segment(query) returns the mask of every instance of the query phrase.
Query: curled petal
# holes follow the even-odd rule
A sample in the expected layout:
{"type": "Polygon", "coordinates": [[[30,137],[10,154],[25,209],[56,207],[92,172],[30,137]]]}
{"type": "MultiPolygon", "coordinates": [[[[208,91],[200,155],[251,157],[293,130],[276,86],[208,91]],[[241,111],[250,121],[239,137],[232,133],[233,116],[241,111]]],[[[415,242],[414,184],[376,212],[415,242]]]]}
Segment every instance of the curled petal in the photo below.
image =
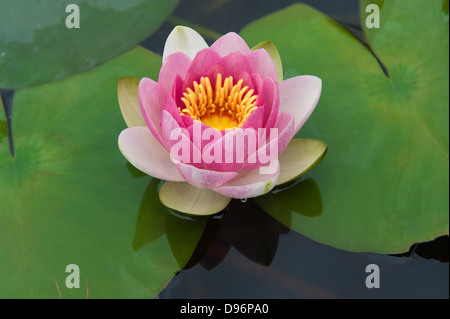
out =
{"type": "Polygon", "coordinates": [[[227,132],[220,137],[216,137],[202,149],[202,157],[204,158],[208,155],[214,153],[214,161],[206,164],[206,168],[216,171],[227,172],[236,172],[241,170],[243,166],[248,160],[249,155],[254,153],[257,149],[258,144],[258,131],[251,128],[244,130],[243,129],[231,130],[227,132]],[[216,149],[220,154],[216,154],[216,149]]]}
{"type": "Polygon", "coordinates": [[[263,49],[265,49],[270,56],[272,60],[276,70],[277,81],[279,82],[283,81],[283,73],[282,62],[279,54],[278,51],[275,46],[271,41],[266,41],[259,44],[252,48],[252,50],[263,49]]]}
{"type": "Polygon", "coordinates": [[[294,120],[290,114],[284,112],[279,114],[277,119],[274,125],[274,129],[278,130],[278,134],[275,138],[279,141],[275,142],[271,135],[268,144],[270,148],[272,145],[277,144],[278,146],[278,155],[282,153],[289,143],[295,134],[294,131],[294,120]]]}
{"type": "Polygon", "coordinates": [[[172,181],[184,181],[184,179],[175,166],[170,160],[169,154],[146,127],[133,127],[123,130],[119,136],[119,148],[122,153],[129,162],[138,169],[147,174],[156,178],[172,181]]]}
{"type": "Polygon", "coordinates": [[[277,158],[284,150],[294,135],[293,128],[294,130],[294,121],[291,115],[285,112],[279,114],[274,127],[262,132],[258,146],[258,150],[253,155],[249,156],[249,159],[257,158],[257,161],[247,161],[242,168],[246,170],[253,170],[277,158]]]}
{"type": "Polygon", "coordinates": [[[188,183],[196,187],[206,189],[210,189],[218,187],[224,184],[238,175],[238,172],[219,172],[205,169],[201,169],[189,164],[184,164],[172,157],[171,160],[176,166],[183,177],[188,183]]]}
{"type": "Polygon", "coordinates": [[[287,112],[293,116],[295,124],[294,129],[295,134],[297,133],[312,113],[317,104],[320,97],[322,86],[322,82],[320,78],[308,75],[299,76],[280,82],[279,85],[280,103],[279,112],[287,112]]]}
{"type": "Polygon", "coordinates": [[[256,101],[256,105],[264,107],[264,122],[263,126],[266,128],[270,128],[273,127],[277,118],[279,109],[279,96],[278,85],[272,80],[267,78],[262,81],[260,85],[263,89],[260,89],[260,93],[256,101]]]}
{"type": "MultiPolygon", "coordinates": [[[[177,122],[174,118],[168,111],[164,110],[161,117],[161,124],[162,136],[164,143],[163,144],[168,152],[172,151],[176,145],[180,145],[182,143],[186,144],[183,149],[186,150],[188,147],[190,153],[192,149],[192,143],[189,136],[189,132],[177,122]]],[[[192,154],[189,154],[188,160],[190,160],[192,154]]],[[[183,154],[181,155],[188,156],[188,154],[183,154]]]]}
{"type": "Polygon", "coordinates": [[[200,34],[199,34],[194,30],[190,28],[182,26],[177,26],[170,34],[167,39],[165,45],[163,55],[163,61],[165,61],[169,55],[177,52],[181,52],[185,54],[192,59],[193,59],[199,51],[203,49],[208,48],[208,45],[200,34]]]}
{"type": "Polygon", "coordinates": [[[255,197],[268,193],[276,184],[280,170],[280,164],[278,160],[274,160],[270,165],[270,167],[262,167],[267,170],[264,172],[259,169],[257,169],[250,171],[241,171],[236,178],[225,184],[220,187],[213,189],[217,192],[225,196],[238,199],[243,199],[255,197]]]}
{"type": "Polygon", "coordinates": [[[277,73],[272,59],[266,50],[262,49],[258,49],[250,52],[245,56],[247,59],[251,67],[253,73],[257,73],[261,75],[263,79],[266,78],[270,78],[274,81],[277,81],[277,73]]]}
{"type": "Polygon", "coordinates": [[[158,90],[160,97],[160,104],[163,105],[165,101],[167,91],[168,92],[172,93],[174,85],[179,75],[182,79],[186,77],[187,71],[192,61],[188,56],[180,52],[172,54],[164,60],[163,64],[161,68],[158,80],[158,84],[161,88],[158,90]]]}
{"type": "Polygon", "coordinates": [[[138,92],[139,102],[142,114],[145,121],[148,127],[155,137],[161,144],[161,145],[165,145],[162,137],[161,124],[161,112],[160,101],[158,95],[158,84],[154,81],[148,78],[144,78],[139,82],[138,92]]]}
{"type": "Polygon", "coordinates": [[[167,93],[166,96],[164,107],[163,106],[164,111],[168,112],[176,121],[180,127],[184,127],[184,122],[177,106],[175,103],[174,99],[171,94],[167,93]]]}

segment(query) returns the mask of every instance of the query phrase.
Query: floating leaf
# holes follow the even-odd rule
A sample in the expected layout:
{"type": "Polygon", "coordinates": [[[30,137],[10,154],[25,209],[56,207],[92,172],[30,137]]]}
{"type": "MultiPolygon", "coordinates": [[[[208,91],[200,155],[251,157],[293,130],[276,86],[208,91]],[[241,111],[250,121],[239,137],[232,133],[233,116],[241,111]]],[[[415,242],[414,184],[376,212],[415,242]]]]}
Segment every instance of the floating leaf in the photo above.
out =
{"type": "MultiPolygon", "coordinates": [[[[274,41],[283,62],[284,78],[305,74],[317,75],[323,82],[323,91],[319,103],[311,117],[297,136],[322,140],[329,146],[327,156],[310,174],[319,187],[323,204],[323,213],[314,217],[295,214],[302,206],[295,195],[282,197],[285,205],[292,213],[291,228],[319,242],[347,250],[392,253],[406,252],[411,244],[431,240],[448,232],[449,222],[449,158],[448,154],[449,142],[449,64],[448,15],[443,1],[409,1],[407,5],[401,0],[384,1],[380,14],[380,29],[365,30],[373,53],[354,36],[329,18],[305,5],[294,5],[246,26],[241,34],[252,46],[265,40],[274,41]],[[385,75],[374,53],[385,66],[389,76],[385,75]]],[[[370,1],[361,3],[362,23],[366,18],[365,7],[370,1]]],[[[264,208],[276,217],[275,205],[269,205],[264,208]]],[[[279,203],[280,193],[270,195],[275,203],[279,203]]],[[[311,205],[307,199],[304,205],[311,205]]]]}
{"type": "MultiPolygon", "coordinates": [[[[59,298],[57,283],[63,298],[86,298],[86,280],[88,280],[89,298],[150,298],[156,295],[188,259],[201,235],[205,223],[167,222],[168,211],[159,201],[157,180],[131,172],[136,170],[128,165],[117,146],[118,135],[125,126],[117,101],[117,80],[125,75],[139,78],[145,76],[156,78],[161,64],[160,57],[142,48],[136,48],[128,53],[88,72],[77,75],[58,82],[16,91],[13,109],[13,134],[16,153],[13,159],[9,153],[8,139],[0,139],[0,252],[1,256],[0,271],[4,276],[0,290],[0,296],[7,298],[59,298]],[[65,287],[66,267],[71,263],[80,267],[80,289],[69,289],[65,287]],[[173,236],[186,238],[182,254],[173,249],[173,236]]],[[[5,120],[0,112],[0,123],[5,120]]]]}
{"type": "Polygon", "coordinates": [[[0,6],[0,88],[20,88],[57,80],[91,68],[96,65],[109,60],[131,49],[159,27],[159,26],[177,5],[178,0],[80,0],[76,1],[70,0],[47,1],[31,0],[24,1],[2,0],[0,6]],[[67,28],[66,19],[73,21],[71,14],[75,13],[70,7],[67,13],[65,8],[70,4],[77,4],[79,9],[79,28],[67,28]]]}

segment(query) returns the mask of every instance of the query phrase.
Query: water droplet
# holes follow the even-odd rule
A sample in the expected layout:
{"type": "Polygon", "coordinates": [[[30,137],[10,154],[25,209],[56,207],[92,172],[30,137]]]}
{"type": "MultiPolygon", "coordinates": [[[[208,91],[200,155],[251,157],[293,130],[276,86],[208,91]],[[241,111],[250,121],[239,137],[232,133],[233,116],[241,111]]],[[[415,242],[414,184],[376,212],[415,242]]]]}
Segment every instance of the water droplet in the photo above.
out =
{"type": "Polygon", "coordinates": [[[247,201],[247,199],[241,199],[242,204],[243,203],[246,203],[247,201]]]}

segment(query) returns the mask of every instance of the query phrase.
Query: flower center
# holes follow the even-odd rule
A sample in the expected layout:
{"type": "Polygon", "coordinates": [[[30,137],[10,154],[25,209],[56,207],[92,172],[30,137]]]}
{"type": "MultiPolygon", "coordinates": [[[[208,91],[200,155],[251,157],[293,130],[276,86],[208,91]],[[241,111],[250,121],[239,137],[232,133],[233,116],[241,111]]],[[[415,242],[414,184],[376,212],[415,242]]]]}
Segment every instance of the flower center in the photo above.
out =
{"type": "Polygon", "coordinates": [[[255,104],[257,97],[254,92],[253,88],[249,90],[249,86],[242,87],[243,81],[241,78],[235,85],[233,82],[233,77],[231,76],[222,81],[222,74],[218,73],[216,81],[215,90],[213,90],[209,77],[201,77],[200,84],[195,81],[193,83],[194,90],[187,88],[181,99],[185,106],[184,110],[179,107],[180,115],[189,115],[192,119],[200,121],[205,124],[218,130],[235,129],[240,128],[253,111],[258,108],[255,104]]]}

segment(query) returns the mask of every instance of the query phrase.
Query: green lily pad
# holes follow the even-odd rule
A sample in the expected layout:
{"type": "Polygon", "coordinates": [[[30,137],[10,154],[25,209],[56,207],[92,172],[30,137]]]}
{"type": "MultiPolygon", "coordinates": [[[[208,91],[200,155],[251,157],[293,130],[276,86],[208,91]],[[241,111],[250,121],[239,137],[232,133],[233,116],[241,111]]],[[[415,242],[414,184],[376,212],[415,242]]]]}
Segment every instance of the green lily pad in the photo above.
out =
{"type": "MultiPolygon", "coordinates": [[[[0,272],[3,276],[0,295],[5,298],[60,298],[85,298],[88,290],[90,298],[150,298],[156,295],[188,260],[195,248],[206,223],[204,219],[174,222],[174,217],[159,201],[158,189],[159,181],[138,173],[121,154],[117,145],[118,134],[127,126],[121,115],[117,99],[117,82],[121,76],[148,77],[156,78],[161,64],[161,57],[139,47],[126,54],[90,71],[53,83],[15,91],[12,122],[15,151],[15,158],[10,156],[7,137],[0,140],[0,272]],[[70,264],[77,264],[80,270],[80,288],[67,289],[65,282],[67,275],[66,266],[70,264]],[[174,244],[184,239],[182,253],[174,244]]],[[[4,113],[0,111],[0,123],[4,123],[4,113]]]]}
{"type": "Polygon", "coordinates": [[[128,1],[118,0],[52,0],[48,1],[32,0],[21,1],[9,0],[2,0],[0,12],[0,88],[21,88],[62,79],[73,74],[90,69],[94,66],[111,59],[131,49],[158,28],[178,4],[178,0],[132,0],[128,1]],[[74,22],[73,9],[65,10],[69,4],[77,4],[79,9],[79,28],[67,28],[65,21],[74,22]]]}
{"type": "MultiPolygon", "coordinates": [[[[262,201],[267,212],[282,220],[277,204],[292,213],[291,228],[319,242],[346,250],[397,253],[407,251],[411,244],[431,240],[440,235],[448,234],[449,222],[449,134],[449,61],[449,37],[448,13],[445,9],[445,1],[413,1],[389,0],[380,7],[380,28],[365,29],[369,45],[374,54],[353,35],[328,17],[305,5],[294,5],[250,24],[241,33],[251,46],[269,39],[275,44],[282,59],[285,79],[302,74],[316,75],[323,80],[323,93],[314,113],[299,133],[298,137],[319,139],[328,144],[328,153],[322,163],[306,176],[314,179],[320,191],[322,214],[312,216],[299,212],[303,206],[312,206],[311,200],[305,199],[304,205],[296,205],[297,196],[281,196],[282,192],[269,194],[262,201]],[[374,55],[378,57],[387,70],[387,77],[374,55]]],[[[377,1],[361,2],[361,19],[363,25],[369,13],[364,12],[366,5],[377,1]]]]}

